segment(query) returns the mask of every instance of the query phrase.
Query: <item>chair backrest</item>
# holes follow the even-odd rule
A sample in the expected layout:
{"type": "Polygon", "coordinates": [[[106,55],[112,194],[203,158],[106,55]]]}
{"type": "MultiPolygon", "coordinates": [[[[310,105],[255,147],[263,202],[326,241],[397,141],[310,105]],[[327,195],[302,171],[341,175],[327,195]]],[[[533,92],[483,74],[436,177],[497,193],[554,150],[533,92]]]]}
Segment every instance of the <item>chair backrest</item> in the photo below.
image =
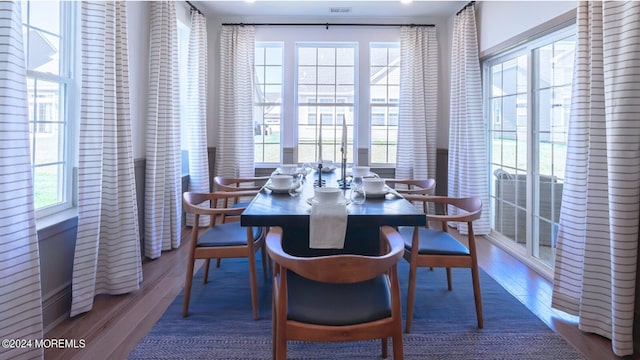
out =
{"type": "Polygon", "coordinates": [[[436,181],[433,179],[416,180],[404,179],[385,179],[385,183],[389,186],[394,188],[398,192],[404,194],[416,194],[433,195],[435,191],[436,181]]]}
{"type": "Polygon", "coordinates": [[[198,223],[200,215],[211,216],[211,226],[215,226],[215,217],[219,215],[224,215],[225,219],[229,218],[229,220],[237,218],[244,210],[244,207],[239,207],[229,208],[225,207],[221,208],[217,207],[218,201],[238,196],[252,196],[256,193],[253,191],[246,191],[242,192],[233,192],[235,193],[223,192],[205,193],[187,192],[183,193],[183,208],[185,212],[195,214],[195,223],[198,223]]]}
{"type": "Polygon", "coordinates": [[[235,178],[219,176],[215,176],[214,181],[215,191],[229,191],[233,192],[238,191],[255,190],[259,190],[262,186],[261,184],[267,181],[270,177],[257,177],[239,178],[235,178]]]}
{"type": "Polygon", "coordinates": [[[428,203],[442,204],[441,214],[427,214],[427,221],[437,221],[442,222],[443,230],[446,231],[446,226],[447,222],[466,222],[470,224],[481,217],[482,211],[482,202],[480,198],[476,197],[462,197],[458,198],[454,197],[438,196],[431,196],[415,194],[411,194],[404,197],[409,201],[418,202],[422,202],[426,205],[428,203]],[[448,211],[449,206],[453,206],[463,211],[460,212],[456,215],[449,215],[448,211]]]}
{"type": "Polygon", "coordinates": [[[266,243],[268,253],[278,266],[281,266],[311,280],[328,283],[354,283],[372,279],[386,272],[401,260],[404,250],[404,242],[398,233],[391,227],[385,227],[381,228],[382,239],[386,249],[383,249],[384,254],[377,256],[367,256],[346,254],[314,257],[299,257],[288,254],[282,248],[282,229],[278,227],[273,227],[267,236],[266,243]]]}

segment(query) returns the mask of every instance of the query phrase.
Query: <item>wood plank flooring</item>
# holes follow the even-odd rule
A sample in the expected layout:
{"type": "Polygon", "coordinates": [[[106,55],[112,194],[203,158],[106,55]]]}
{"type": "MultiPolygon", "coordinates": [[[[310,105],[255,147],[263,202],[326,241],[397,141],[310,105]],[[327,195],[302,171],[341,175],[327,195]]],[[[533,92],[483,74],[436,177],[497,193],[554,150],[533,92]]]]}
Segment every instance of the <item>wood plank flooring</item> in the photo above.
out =
{"type": "MultiPolygon", "coordinates": [[[[45,351],[45,359],[50,360],[64,359],[125,359],[128,354],[151,328],[182,289],[184,282],[190,230],[184,230],[182,245],[179,249],[165,253],[158,259],[144,262],[143,267],[144,279],[140,290],[132,294],[117,296],[100,296],[95,299],[93,310],[86,314],[65,320],[44,336],[47,338],[84,339],[87,346],[83,349],[49,349],[45,351]]],[[[597,360],[622,359],[613,354],[610,340],[597,335],[588,334],[578,330],[575,320],[551,308],[551,284],[535,272],[483,237],[478,237],[479,266],[524,304],[552,329],[559,333],[589,359],[597,360]]]]}

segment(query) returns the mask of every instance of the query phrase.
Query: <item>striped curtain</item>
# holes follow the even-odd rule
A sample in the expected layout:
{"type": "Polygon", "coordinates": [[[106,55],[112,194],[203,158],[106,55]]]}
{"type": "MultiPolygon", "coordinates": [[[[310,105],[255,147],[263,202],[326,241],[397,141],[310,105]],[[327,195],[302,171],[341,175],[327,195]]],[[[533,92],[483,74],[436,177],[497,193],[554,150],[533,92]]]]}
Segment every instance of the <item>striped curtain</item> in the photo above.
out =
{"type": "Polygon", "coordinates": [[[254,176],[253,102],[255,35],[255,28],[251,26],[223,26],[221,34],[221,53],[220,98],[220,111],[217,144],[218,161],[216,165],[217,175],[231,177],[249,177],[254,176]]]}
{"type": "MultiPolygon", "coordinates": [[[[483,116],[481,72],[479,60],[476,21],[475,16],[475,6],[472,2],[457,14],[454,21],[452,48],[449,144],[448,177],[448,196],[455,197],[477,196],[483,201],[483,213],[482,218],[474,222],[474,234],[488,234],[490,230],[490,219],[488,187],[486,170],[487,158],[486,130],[483,116]]],[[[468,233],[467,222],[458,224],[459,230],[464,234],[468,233]]],[[[459,209],[451,208],[449,214],[457,214],[459,209]]]]}
{"type": "Polygon", "coordinates": [[[420,179],[435,178],[436,166],[437,105],[438,101],[438,47],[435,27],[420,27],[402,26],[401,31],[401,54],[398,138],[396,165],[396,178],[407,179],[420,179]]]}
{"type": "MultiPolygon", "coordinates": [[[[0,216],[0,296],[0,339],[41,339],[43,335],[39,252],[34,210],[34,202],[29,140],[28,103],[25,64],[22,35],[21,5],[19,1],[2,1],[0,7],[0,143],[0,216]]],[[[3,346],[0,349],[0,359],[34,359],[43,357],[43,350],[36,348],[11,348],[3,346]]]]}
{"type": "Polygon", "coordinates": [[[146,139],[145,211],[145,219],[144,256],[154,259],[161,255],[161,251],[174,249],[180,246],[181,220],[181,160],[180,137],[179,92],[179,80],[176,5],[174,1],[151,1],[149,85],[148,92],[148,113],[146,139]]]}
{"type": "Polygon", "coordinates": [[[568,137],[566,170],[557,246],[552,304],[554,308],[579,316],[579,328],[584,331],[599,334],[612,340],[613,353],[620,356],[632,355],[633,351],[634,302],[640,216],[640,154],[638,144],[640,137],[640,53],[634,50],[640,48],[640,3],[631,1],[599,2],[579,2],[577,18],[578,29],[571,112],[568,137]]]}
{"type": "Polygon", "coordinates": [[[133,159],[129,93],[126,3],[118,1],[82,2],[81,11],[81,44],[82,80],[79,137],[78,194],[78,229],[73,267],[71,317],[92,310],[94,296],[100,294],[123,294],[137,290],[142,279],[142,273],[133,159]]]}
{"type": "MultiPolygon", "coordinates": [[[[206,18],[196,10],[191,12],[191,24],[189,44],[188,69],[188,128],[189,178],[189,191],[208,193],[210,189],[207,143],[206,105],[207,97],[207,41],[206,18]]],[[[190,226],[194,224],[194,214],[187,214],[186,224],[190,226]]],[[[200,226],[207,226],[211,217],[200,217],[200,226]]]]}

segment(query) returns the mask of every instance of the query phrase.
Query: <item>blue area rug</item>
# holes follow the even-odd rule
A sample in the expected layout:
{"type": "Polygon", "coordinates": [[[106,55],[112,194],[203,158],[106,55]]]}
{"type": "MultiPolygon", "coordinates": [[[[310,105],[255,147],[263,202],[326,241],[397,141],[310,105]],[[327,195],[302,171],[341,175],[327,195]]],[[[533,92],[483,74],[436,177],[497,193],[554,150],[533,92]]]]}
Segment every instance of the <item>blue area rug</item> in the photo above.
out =
{"type": "MultiPolygon", "coordinates": [[[[453,291],[447,291],[445,269],[430,270],[422,267],[419,271],[412,333],[403,335],[405,359],[584,359],[582,355],[552,330],[482,270],[480,279],[483,299],[484,329],[477,328],[470,269],[453,269],[453,291]]],[[[181,318],[183,295],[178,296],[154,327],[129,355],[129,359],[271,359],[271,278],[266,282],[262,281],[261,264],[257,265],[259,282],[260,320],[252,320],[247,259],[224,259],[220,268],[211,268],[208,284],[202,285],[202,269],[194,278],[189,317],[181,318]]],[[[368,341],[337,343],[292,342],[288,342],[288,359],[380,359],[380,341],[368,341]]],[[[401,259],[399,269],[404,315],[408,280],[408,264],[401,259]]]]}

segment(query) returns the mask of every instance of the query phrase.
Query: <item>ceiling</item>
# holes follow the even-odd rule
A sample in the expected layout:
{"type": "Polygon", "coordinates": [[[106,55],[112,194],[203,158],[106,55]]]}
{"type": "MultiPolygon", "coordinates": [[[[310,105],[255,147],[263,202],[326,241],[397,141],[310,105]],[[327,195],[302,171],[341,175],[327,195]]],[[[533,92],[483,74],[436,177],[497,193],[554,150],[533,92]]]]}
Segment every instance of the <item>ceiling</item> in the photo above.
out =
{"type": "Polygon", "coordinates": [[[256,0],[252,3],[242,0],[219,0],[215,1],[191,1],[194,5],[206,15],[216,17],[240,17],[245,18],[272,17],[319,18],[330,20],[345,18],[405,18],[426,17],[431,18],[450,17],[467,4],[467,1],[449,1],[415,0],[411,3],[405,4],[397,0],[351,0],[347,1],[309,0],[300,1],[290,0],[273,1],[265,0],[256,0]],[[333,7],[334,12],[330,12],[333,7]]]}

